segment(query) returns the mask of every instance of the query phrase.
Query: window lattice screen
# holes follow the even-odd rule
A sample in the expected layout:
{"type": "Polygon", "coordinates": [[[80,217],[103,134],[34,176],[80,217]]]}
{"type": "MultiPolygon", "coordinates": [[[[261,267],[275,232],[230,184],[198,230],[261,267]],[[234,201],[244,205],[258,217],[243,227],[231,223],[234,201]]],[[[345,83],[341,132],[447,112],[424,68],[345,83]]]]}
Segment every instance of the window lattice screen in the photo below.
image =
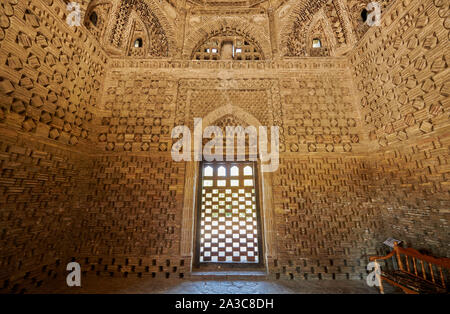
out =
{"type": "Polygon", "coordinates": [[[257,217],[254,168],[252,163],[225,164],[213,163],[204,163],[202,169],[202,187],[200,221],[200,253],[199,258],[200,262],[237,263],[259,263],[258,234],[258,221],[257,217]]]}

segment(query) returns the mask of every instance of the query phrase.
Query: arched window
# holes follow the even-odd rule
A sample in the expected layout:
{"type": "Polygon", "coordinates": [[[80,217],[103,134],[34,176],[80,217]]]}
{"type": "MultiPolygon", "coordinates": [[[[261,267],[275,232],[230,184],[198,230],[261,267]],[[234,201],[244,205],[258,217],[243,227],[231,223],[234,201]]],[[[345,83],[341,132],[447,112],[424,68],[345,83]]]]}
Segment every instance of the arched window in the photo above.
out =
{"type": "Polygon", "coordinates": [[[221,34],[217,34],[210,37],[197,47],[193,53],[192,58],[196,60],[263,60],[263,54],[258,44],[252,41],[248,40],[243,36],[235,33],[225,33],[221,34]]]}
{"type": "Polygon", "coordinates": [[[321,48],[322,46],[321,40],[318,38],[314,38],[312,44],[313,48],[321,48]]]}
{"type": "Polygon", "coordinates": [[[211,166],[207,166],[206,168],[205,166],[204,172],[204,176],[213,176],[213,168],[211,166]]]}
{"type": "Polygon", "coordinates": [[[141,38],[137,38],[134,43],[134,47],[136,48],[140,48],[143,47],[143,40],[141,38]]]}
{"type": "Polygon", "coordinates": [[[218,176],[226,176],[226,171],[225,167],[222,166],[218,168],[218,176]]]}
{"type": "Polygon", "coordinates": [[[94,26],[97,26],[98,21],[98,17],[96,12],[94,11],[90,14],[89,19],[94,26]]]}

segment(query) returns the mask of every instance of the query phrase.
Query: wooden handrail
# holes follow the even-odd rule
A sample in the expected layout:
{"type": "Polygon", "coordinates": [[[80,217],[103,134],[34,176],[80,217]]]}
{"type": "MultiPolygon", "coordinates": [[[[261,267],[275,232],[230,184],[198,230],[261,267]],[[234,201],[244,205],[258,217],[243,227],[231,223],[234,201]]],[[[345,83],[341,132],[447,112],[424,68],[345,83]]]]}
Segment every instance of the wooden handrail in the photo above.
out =
{"type": "Polygon", "coordinates": [[[417,259],[441,266],[445,268],[450,268],[450,258],[436,258],[432,256],[422,254],[416,250],[412,248],[402,248],[397,246],[397,249],[395,246],[393,250],[397,250],[399,253],[411,256],[412,257],[416,257],[417,259]]]}
{"type": "MultiPolygon", "coordinates": [[[[450,258],[437,258],[427,255],[422,254],[416,250],[412,248],[403,248],[398,246],[397,241],[394,244],[394,249],[390,253],[385,256],[373,256],[369,258],[370,261],[379,260],[384,260],[390,258],[396,254],[404,254],[420,260],[422,260],[430,263],[435,264],[444,268],[450,268],[450,258]]],[[[414,268],[416,268],[415,261],[413,260],[414,264],[414,268]]]]}
{"type": "Polygon", "coordinates": [[[388,255],[384,256],[375,256],[369,257],[369,259],[370,261],[383,260],[393,257],[396,252],[394,249],[393,251],[391,251],[388,255]]]}
{"type": "MultiPolygon", "coordinates": [[[[385,256],[375,256],[369,257],[369,261],[385,260],[395,256],[398,264],[399,271],[420,278],[438,287],[446,289],[445,277],[441,268],[450,269],[450,258],[438,258],[420,253],[420,252],[412,248],[403,248],[399,247],[397,242],[394,242],[394,247],[392,251],[385,256]],[[402,260],[402,253],[405,257],[406,265],[406,269],[404,268],[404,264],[402,260]],[[433,269],[434,264],[439,273],[436,277],[433,269]],[[412,270],[408,259],[411,258],[413,263],[413,268],[412,270]],[[431,278],[427,278],[426,268],[431,272],[429,274],[431,278]],[[436,279],[438,277],[440,280],[439,285],[436,279]],[[420,261],[420,265],[416,264],[420,261]],[[427,261],[428,265],[424,265],[427,261]],[[418,271],[419,266],[420,270],[418,271]]],[[[413,291],[402,285],[389,280],[388,278],[382,277],[383,280],[386,280],[402,288],[406,293],[413,293],[413,291]]],[[[380,285],[380,291],[384,291],[380,285]]]]}

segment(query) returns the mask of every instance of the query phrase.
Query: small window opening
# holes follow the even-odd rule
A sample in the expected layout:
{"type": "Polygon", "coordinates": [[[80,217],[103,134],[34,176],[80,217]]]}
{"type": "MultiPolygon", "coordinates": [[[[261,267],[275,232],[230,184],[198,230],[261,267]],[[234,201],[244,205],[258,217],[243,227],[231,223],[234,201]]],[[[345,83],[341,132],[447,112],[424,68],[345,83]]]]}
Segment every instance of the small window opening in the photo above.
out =
{"type": "Polygon", "coordinates": [[[134,45],[135,48],[139,48],[143,47],[143,42],[141,38],[139,38],[135,40],[134,45]]]}
{"type": "Polygon", "coordinates": [[[314,39],[313,40],[313,48],[321,48],[322,46],[321,40],[317,38],[316,38],[314,39]]]}
{"type": "Polygon", "coordinates": [[[368,13],[367,9],[364,8],[361,12],[361,17],[363,22],[366,22],[368,17],[368,13]]]}
{"type": "Polygon", "coordinates": [[[98,17],[96,13],[97,12],[92,12],[89,17],[89,19],[94,26],[97,26],[98,21],[98,17]]]}

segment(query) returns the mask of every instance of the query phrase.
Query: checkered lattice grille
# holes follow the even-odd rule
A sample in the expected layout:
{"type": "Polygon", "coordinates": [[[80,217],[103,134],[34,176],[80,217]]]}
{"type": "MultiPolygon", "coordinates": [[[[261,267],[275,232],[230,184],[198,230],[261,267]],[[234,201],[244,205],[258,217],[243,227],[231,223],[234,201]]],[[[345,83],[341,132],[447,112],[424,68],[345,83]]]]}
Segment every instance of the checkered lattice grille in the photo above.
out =
{"type": "Polygon", "coordinates": [[[252,163],[243,163],[241,164],[204,164],[202,170],[202,184],[200,230],[200,262],[237,263],[259,263],[258,234],[258,229],[254,172],[254,167],[252,163]]]}

